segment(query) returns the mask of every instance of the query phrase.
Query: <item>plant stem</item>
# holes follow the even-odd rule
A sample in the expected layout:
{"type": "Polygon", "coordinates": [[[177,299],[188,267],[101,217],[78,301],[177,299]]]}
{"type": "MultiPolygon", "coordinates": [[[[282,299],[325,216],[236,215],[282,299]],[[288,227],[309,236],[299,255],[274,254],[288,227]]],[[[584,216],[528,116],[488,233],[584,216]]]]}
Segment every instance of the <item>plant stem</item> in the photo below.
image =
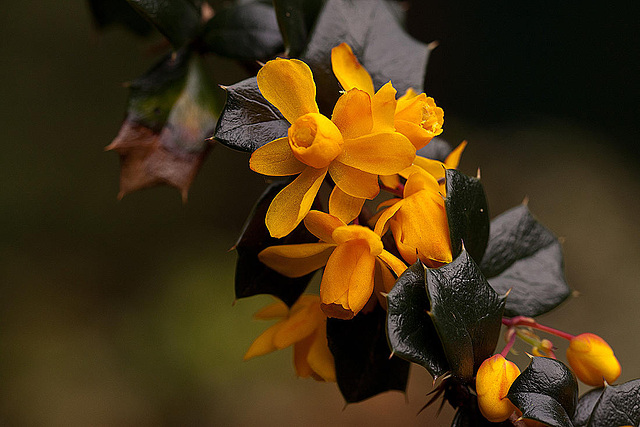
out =
{"type": "Polygon", "coordinates": [[[517,316],[512,318],[503,318],[502,323],[506,326],[510,327],[521,326],[526,326],[543,331],[556,336],[569,340],[573,339],[574,335],[569,334],[565,332],[537,323],[533,318],[522,316],[517,316]]]}

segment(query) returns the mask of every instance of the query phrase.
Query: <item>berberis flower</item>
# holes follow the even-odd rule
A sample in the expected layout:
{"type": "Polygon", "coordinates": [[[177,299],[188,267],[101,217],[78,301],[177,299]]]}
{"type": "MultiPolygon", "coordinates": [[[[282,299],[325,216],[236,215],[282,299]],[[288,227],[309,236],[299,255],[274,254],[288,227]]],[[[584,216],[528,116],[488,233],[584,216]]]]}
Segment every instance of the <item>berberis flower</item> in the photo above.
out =
{"type": "Polygon", "coordinates": [[[476,389],[479,408],[483,416],[492,422],[501,422],[506,420],[517,409],[507,397],[509,389],[514,381],[520,374],[520,370],[514,363],[507,360],[500,354],[496,354],[483,362],[479,367],[476,378],[476,389]]]}
{"type": "MultiPolygon", "coordinates": [[[[395,106],[394,125],[397,131],[405,135],[414,145],[416,149],[420,149],[429,143],[433,137],[441,134],[444,121],[444,111],[436,105],[434,100],[423,93],[419,94],[410,88],[404,95],[399,98],[395,106]]],[[[333,72],[343,88],[349,90],[356,88],[373,95],[374,85],[371,77],[367,71],[359,62],[348,44],[344,43],[332,48],[331,57],[333,72]]]]}
{"type": "MultiPolygon", "coordinates": [[[[269,267],[288,277],[301,277],[326,265],[320,287],[321,308],[328,316],[344,319],[351,319],[365,306],[373,293],[376,264],[381,268],[391,270],[397,277],[406,269],[406,265],[384,249],[380,236],[367,227],[356,225],[347,225],[336,217],[319,211],[311,210],[304,221],[308,230],[322,241],[318,243],[284,245],[268,247],[259,253],[259,259],[269,267]]],[[[396,281],[392,275],[383,275],[382,279],[390,282],[382,284],[381,288],[388,292],[396,281]]]]}
{"type": "Polygon", "coordinates": [[[280,321],[263,332],[252,344],[244,356],[245,360],[285,348],[294,345],[294,363],[297,375],[301,377],[312,377],[317,380],[324,381],[336,381],[334,359],[328,347],[326,333],[326,317],[320,309],[320,299],[314,295],[302,295],[296,303],[290,309],[282,302],[272,304],[259,311],[254,317],[258,319],[281,319],[280,321]]]}
{"type": "Polygon", "coordinates": [[[375,228],[376,234],[383,235],[388,227],[391,228],[397,247],[404,260],[409,264],[413,264],[418,258],[429,267],[435,268],[452,261],[452,252],[449,234],[449,229],[445,206],[439,183],[433,175],[415,166],[404,187],[403,199],[391,199],[381,204],[381,206],[389,206],[378,219],[375,228]]]}
{"type": "Polygon", "coordinates": [[[357,216],[365,199],[373,199],[379,192],[378,176],[395,174],[411,165],[415,155],[415,147],[405,136],[395,131],[394,118],[396,107],[395,90],[389,82],[376,93],[355,89],[349,90],[338,99],[330,119],[320,113],[315,99],[316,89],[311,70],[304,62],[294,59],[278,59],[267,62],[257,74],[258,87],[265,99],[275,106],[291,124],[287,136],[268,143],[254,152],[250,160],[251,169],[264,175],[277,176],[298,175],[295,180],[281,191],[273,200],[267,212],[265,222],[271,235],[278,238],[286,236],[301,222],[309,210],[327,172],[336,184],[330,202],[330,209],[346,221],[350,221],[357,216]]]}
{"type": "Polygon", "coordinates": [[[621,366],[607,342],[597,335],[590,333],[584,333],[574,337],[570,340],[570,344],[566,352],[567,360],[578,378],[584,383],[593,386],[603,386],[605,380],[610,384],[614,383],[620,375],[621,371],[621,366]]]}

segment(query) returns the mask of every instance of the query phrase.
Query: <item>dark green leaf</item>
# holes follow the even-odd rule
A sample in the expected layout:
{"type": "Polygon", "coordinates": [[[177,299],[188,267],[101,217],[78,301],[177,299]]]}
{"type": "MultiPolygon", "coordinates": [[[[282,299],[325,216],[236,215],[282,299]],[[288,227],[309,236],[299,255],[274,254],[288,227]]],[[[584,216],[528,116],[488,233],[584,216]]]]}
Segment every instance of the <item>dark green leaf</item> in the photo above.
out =
{"type": "Polygon", "coordinates": [[[596,404],[602,395],[603,387],[593,389],[585,394],[579,398],[575,414],[572,420],[574,427],[587,427],[590,417],[596,404]]]}
{"type": "Polygon", "coordinates": [[[126,118],[116,138],[106,149],[117,151],[121,159],[120,197],[132,191],[159,184],[167,184],[178,188],[185,200],[190,186],[206,155],[210,146],[205,140],[215,127],[218,108],[215,92],[197,56],[181,51],[174,57],[169,55],[147,73],[130,84],[130,93],[126,118]]]}
{"type": "Polygon", "coordinates": [[[153,24],[170,42],[177,49],[188,43],[197,33],[201,21],[200,11],[195,7],[194,3],[186,0],[127,0],[139,13],[153,24]]]}
{"type": "Polygon", "coordinates": [[[437,269],[426,269],[426,286],[431,306],[430,314],[443,346],[445,354],[454,375],[464,380],[471,380],[481,363],[493,354],[499,335],[505,300],[505,296],[499,296],[489,285],[471,257],[464,249],[461,254],[449,264],[437,269]]]}
{"type": "Polygon", "coordinates": [[[337,382],[343,396],[348,403],[359,402],[380,393],[390,390],[406,391],[409,368],[409,363],[397,357],[390,357],[391,352],[388,346],[385,327],[386,319],[386,312],[377,304],[375,309],[368,313],[361,312],[350,320],[342,320],[329,318],[327,322],[327,334],[329,346],[335,360],[337,382]]]}
{"type": "MultiPolygon", "coordinates": [[[[236,298],[242,298],[260,294],[270,294],[276,296],[290,306],[296,301],[306,288],[314,273],[298,278],[289,278],[269,268],[258,260],[258,253],[269,246],[317,242],[317,238],[307,231],[304,225],[300,224],[292,233],[281,239],[276,239],[271,237],[265,225],[265,218],[267,210],[271,202],[278,192],[284,188],[287,182],[276,182],[268,187],[258,200],[246,223],[239,239],[235,247],[238,253],[235,277],[235,290],[236,298]]],[[[311,209],[322,209],[317,201],[311,209]]]]}
{"type": "Polygon", "coordinates": [[[388,309],[387,329],[389,344],[395,355],[400,356],[404,359],[424,366],[435,379],[449,370],[449,366],[436,330],[428,313],[430,305],[426,290],[425,273],[426,267],[418,260],[401,275],[387,297],[388,309]]]}
{"type": "Polygon", "coordinates": [[[371,75],[377,89],[391,80],[400,95],[411,87],[421,93],[430,49],[426,45],[415,40],[406,34],[394,17],[387,4],[382,0],[327,0],[326,4],[319,16],[302,59],[312,68],[318,89],[318,101],[321,111],[329,114],[332,110],[338,95],[339,85],[331,69],[330,57],[332,48],[344,42],[348,43],[359,60],[371,75]]]}
{"type": "Polygon", "coordinates": [[[256,78],[254,77],[225,88],[227,92],[227,99],[215,132],[215,139],[227,146],[237,150],[251,152],[271,141],[286,136],[290,125],[276,108],[263,97],[257,86],[256,78]]]}
{"type": "Polygon", "coordinates": [[[532,317],[545,313],[558,305],[570,295],[570,290],[565,280],[561,245],[552,233],[535,219],[524,204],[503,213],[491,222],[491,230],[487,249],[480,265],[483,272],[496,292],[503,293],[511,289],[504,314],[510,316],[522,315],[532,317]]]}
{"type": "Polygon", "coordinates": [[[636,426],[640,425],[640,379],[636,379],[619,385],[605,387],[589,419],[588,427],[631,426],[636,426]]]}
{"type": "Polygon", "coordinates": [[[489,217],[487,203],[483,187],[479,179],[467,176],[456,170],[446,169],[446,194],[445,203],[450,231],[452,250],[454,257],[458,255],[463,248],[479,263],[485,251],[489,235],[489,217]]]}
{"type": "Polygon", "coordinates": [[[292,57],[298,57],[307,45],[307,38],[325,2],[324,0],[273,0],[273,4],[276,12],[278,22],[282,35],[286,50],[285,55],[292,57]]]}
{"type": "Polygon", "coordinates": [[[203,32],[203,41],[205,48],[219,55],[240,60],[267,60],[282,50],[283,44],[273,7],[257,2],[251,2],[230,7],[217,12],[207,23],[203,32]]]}
{"type": "Polygon", "coordinates": [[[444,162],[447,156],[451,153],[452,149],[448,142],[441,138],[435,137],[424,147],[419,150],[415,153],[419,156],[444,162]]]}
{"type": "Polygon", "coordinates": [[[574,414],[577,406],[578,385],[574,374],[562,363],[554,359],[542,357],[533,357],[530,364],[516,379],[510,387],[507,398],[523,413],[523,417],[545,423],[553,427],[572,427],[571,418],[574,414]]]}
{"type": "Polygon", "coordinates": [[[113,24],[119,24],[130,30],[136,34],[141,36],[149,34],[153,28],[148,21],[141,17],[126,0],[89,0],[89,4],[96,26],[101,29],[113,24]]]}

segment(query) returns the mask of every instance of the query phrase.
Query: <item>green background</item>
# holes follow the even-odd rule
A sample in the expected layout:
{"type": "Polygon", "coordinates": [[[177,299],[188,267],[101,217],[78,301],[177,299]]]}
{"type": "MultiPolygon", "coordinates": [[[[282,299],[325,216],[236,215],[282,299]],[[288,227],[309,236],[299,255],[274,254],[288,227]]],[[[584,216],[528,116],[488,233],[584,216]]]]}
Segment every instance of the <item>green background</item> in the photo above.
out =
{"type": "MultiPolygon", "coordinates": [[[[251,320],[251,314],[271,299],[261,296],[233,303],[233,267],[236,254],[228,252],[265,180],[247,169],[248,156],[219,146],[212,151],[190,192],[189,202],[183,206],[177,190],[160,188],[135,193],[118,202],[118,158],[102,150],[116,134],[124,115],[127,92],[120,84],[143,73],[155,61],[154,40],[141,40],[118,28],[100,34],[93,28],[86,5],[81,2],[46,3],[30,1],[8,3],[0,18],[3,151],[0,168],[0,425],[137,425],[439,425],[450,425],[450,411],[431,422],[432,410],[417,415],[431,389],[431,378],[422,368],[412,368],[408,394],[389,393],[346,408],[335,385],[294,378],[290,349],[243,363],[242,356],[253,339],[269,324],[251,320]]],[[[444,137],[454,144],[465,138],[470,142],[460,169],[473,175],[480,166],[493,216],[529,198],[531,211],[563,240],[568,282],[580,295],[539,320],[572,333],[591,331],[608,339],[624,368],[620,381],[640,377],[638,302],[640,298],[640,237],[637,158],[620,148],[630,139],[601,122],[577,121],[571,111],[551,115],[538,108],[533,114],[520,107],[518,120],[485,123],[469,114],[446,114],[444,137]]],[[[225,85],[246,77],[233,63],[218,59],[210,62],[213,78],[225,85]]],[[[621,90],[636,83],[621,79],[615,84],[621,90]]],[[[524,369],[527,357],[516,358],[524,369]]],[[[434,75],[446,73],[436,67],[434,75]]]]}

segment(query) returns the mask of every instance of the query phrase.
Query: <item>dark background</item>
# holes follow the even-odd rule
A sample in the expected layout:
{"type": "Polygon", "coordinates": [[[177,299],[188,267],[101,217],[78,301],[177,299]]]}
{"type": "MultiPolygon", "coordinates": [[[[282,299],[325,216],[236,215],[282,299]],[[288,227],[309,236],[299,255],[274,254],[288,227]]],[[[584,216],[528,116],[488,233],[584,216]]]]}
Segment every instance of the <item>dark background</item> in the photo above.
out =
{"type": "MultiPolygon", "coordinates": [[[[122,124],[127,92],[120,84],[141,74],[157,60],[150,48],[159,38],[140,39],[119,28],[97,33],[84,2],[39,2],[29,0],[8,3],[0,17],[3,151],[0,162],[0,422],[4,425],[362,425],[450,425],[450,411],[434,421],[429,410],[417,415],[431,389],[431,379],[422,368],[413,369],[407,396],[392,392],[346,408],[335,385],[295,379],[289,349],[243,363],[242,354],[266,325],[249,317],[271,299],[259,296],[233,303],[233,243],[253,202],[264,187],[264,178],[248,171],[248,155],[216,146],[193,186],[186,206],[174,189],[158,188],[135,193],[118,202],[118,162],[116,154],[102,152],[122,124]]],[[[563,240],[568,283],[581,294],[540,320],[571,333],[590,331],[603,336],[613,346],[624,368],[620,381],[640,377],[637,304],[640,299],[640,239],[637,154],[638,76],[637,12],[628,4],[526,2],[437,2],[413,2],[407,18],[411,34],[425,41],[440,40],[440,46],[433,52],[427,75],[427,90],[445,109],[445,138],[451,142],[470,141],[460,169],[473,175],[480,166],[493,216],[521,202],[526,195],[536,216],[563,240]]],[[[214,80],[229,85],[245,77],[244,71],[228,61],[213,58],[209,64],[214,80]]]]}

